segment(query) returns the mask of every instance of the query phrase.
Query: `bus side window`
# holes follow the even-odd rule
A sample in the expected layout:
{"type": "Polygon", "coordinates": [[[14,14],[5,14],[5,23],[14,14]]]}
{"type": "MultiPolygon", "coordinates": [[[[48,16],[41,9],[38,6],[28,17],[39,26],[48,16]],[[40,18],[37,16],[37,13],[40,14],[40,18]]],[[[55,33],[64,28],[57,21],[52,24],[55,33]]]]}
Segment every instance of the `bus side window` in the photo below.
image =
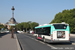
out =
{"type": "Polygon", "coordinates": [[[50,27],[46,27],[45,32],[46,35],[50,36],[50,27]]]}
{"type": "Polygon", "coordinates": [[[51,36],[51,26],[50,29],[49,35],[51,36]]]}

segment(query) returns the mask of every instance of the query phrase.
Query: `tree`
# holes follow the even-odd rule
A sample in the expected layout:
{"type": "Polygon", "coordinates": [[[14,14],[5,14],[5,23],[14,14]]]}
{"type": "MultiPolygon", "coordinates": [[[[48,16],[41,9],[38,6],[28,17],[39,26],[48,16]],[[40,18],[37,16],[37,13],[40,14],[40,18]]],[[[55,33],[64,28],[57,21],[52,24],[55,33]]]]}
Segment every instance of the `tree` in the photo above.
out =
{"type": "Polygon", "coordinates": [[[0,31],[1,29],[2,27],[4,30],[4,25],[1,24],[0,27],[0,31]]]}
{"type": "Polygon", "coordinates": [[[58,23],[65,22],[69,24],[70,26],[70,28],[71,32],[75,33],[75,8],[73,9],[67,10],[63,10],[63,11],[56,14],[55,17],[50,23],[58,23]]]}
{"type": "Polygon", "coordinates": [[[33,21],[30,25],[30,27],[33,31],[34,27],[35,27],[39,25],[38,23],[34,22],[33,21]]]}
{"type": "Polygon", "coordinates": [[[33,31],[34,27],[35,27],[39,25],[38,23],[29,21],[27,22],[23,22],[16,25],[16,28],[19,30],[23,30],[21,31],[25,30],[27,33],[27,30],[32,29],[33,31]]]}
{"type": "Polygon", "coordinates": [[[31,24],[33,22],[29,21],[27,23],[31,24]]]}
{"type": "Polygon", "coordinates": [[[3,27],[5,28],[3,29],[7,29],[7,25],[3,27]]]}
{"type": "Polygon", "coordinates": [[[23,30],[23,25],[20,23],[16,25],[17,29],[19,30],[23,30]]]}
{"type": "Polygon", "coordinates": [[[26,27],[26,31],[27,33],[27,29],[29,28],[29,23],[25,22],[23,26],[25,29],[26,27]]]}

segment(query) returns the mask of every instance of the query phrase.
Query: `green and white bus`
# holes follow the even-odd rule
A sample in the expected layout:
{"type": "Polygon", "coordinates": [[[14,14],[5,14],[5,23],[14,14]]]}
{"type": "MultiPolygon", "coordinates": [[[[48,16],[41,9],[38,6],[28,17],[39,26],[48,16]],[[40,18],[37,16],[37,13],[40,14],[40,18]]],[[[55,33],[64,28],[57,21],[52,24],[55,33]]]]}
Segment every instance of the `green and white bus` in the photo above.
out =
{"type": "Polygon", "coordinates": [[[46,24],[35,27],[35,32],[34,36],[38,39],[40,39],[44,41],[45,42],[53,42],[51,43],[58,42],[70,42],[70,33],[69,24],[63,23],[56,23],[52,24],[46,24]]]}

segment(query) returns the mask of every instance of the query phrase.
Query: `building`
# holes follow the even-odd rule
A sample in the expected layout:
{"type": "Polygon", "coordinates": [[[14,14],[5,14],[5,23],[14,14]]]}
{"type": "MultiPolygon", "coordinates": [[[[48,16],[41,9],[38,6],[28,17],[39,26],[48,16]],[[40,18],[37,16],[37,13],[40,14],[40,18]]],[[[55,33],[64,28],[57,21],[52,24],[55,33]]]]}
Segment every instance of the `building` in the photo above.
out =
{"type": "Polygon", "coordinates": [[[8,29],[10,29],[11,26],[8,24],[18,24],[15,19],[15,18],[12,17],[9,21],[9,22],[6,23],[8,29]]]}

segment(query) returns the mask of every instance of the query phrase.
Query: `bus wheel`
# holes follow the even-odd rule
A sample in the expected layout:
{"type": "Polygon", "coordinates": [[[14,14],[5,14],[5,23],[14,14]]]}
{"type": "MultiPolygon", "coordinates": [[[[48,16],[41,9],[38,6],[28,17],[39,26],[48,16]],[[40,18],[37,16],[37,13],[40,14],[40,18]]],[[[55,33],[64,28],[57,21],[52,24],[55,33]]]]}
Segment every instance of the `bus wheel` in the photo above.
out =
{"type": "Polygon", "coordinates": [[[47,39],[43,38],[43,41],[46,42],[46,40],[47,39]]]}
{"type": "Polygon", "coordinates": [[[35,39],[37,39],[37,36],[35,36],[35,39]]]}
{"type": "Polygon", "coordinates": [[[38,37],[36,36],[37,41],[38,39],[38,37]]]}

